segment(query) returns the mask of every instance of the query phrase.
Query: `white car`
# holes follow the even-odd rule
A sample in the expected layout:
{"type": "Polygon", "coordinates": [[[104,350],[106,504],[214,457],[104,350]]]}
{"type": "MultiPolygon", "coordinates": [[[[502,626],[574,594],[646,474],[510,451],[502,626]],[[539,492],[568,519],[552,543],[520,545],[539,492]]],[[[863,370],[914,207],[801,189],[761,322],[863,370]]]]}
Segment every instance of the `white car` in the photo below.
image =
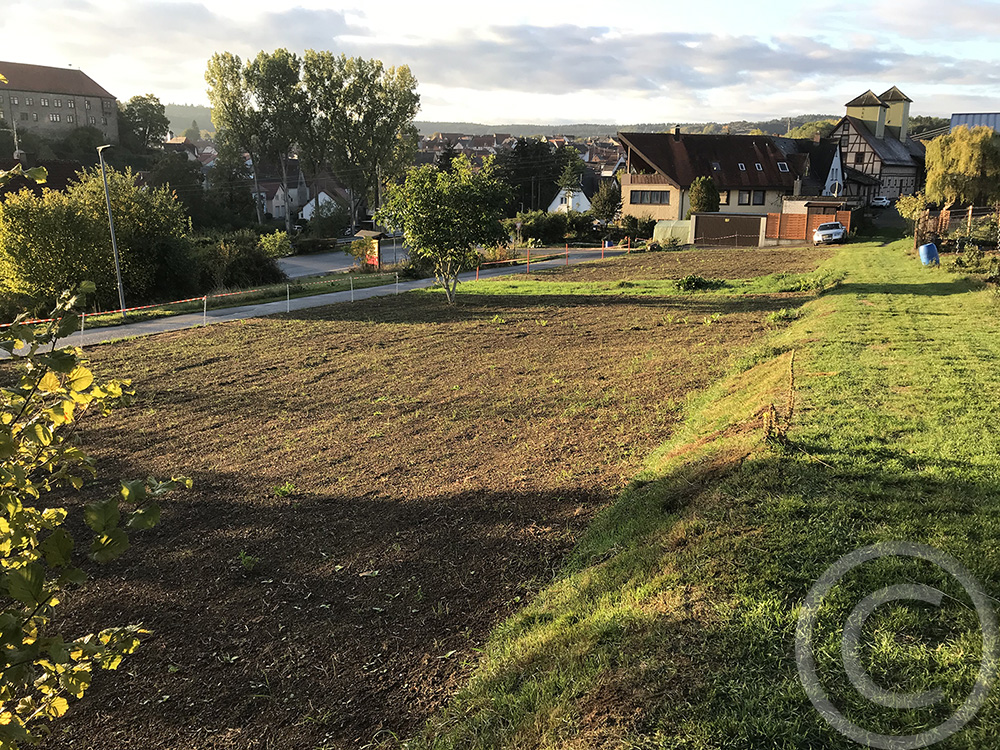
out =
{"type": "Polygon", "coordinates": [[[885,208],[890,207],[892,203],[890,199],[885,196],[876,196],[871,199],[870,204],[872,207],[885,208]]]}
{"type": "Polygon", "coordinates": [[[814,232],[813,237],[813,241],[814,245],[835,243],[843,243],[847,237],[847,229],[839,222],[832,222],[819,225],[814,232]]]}

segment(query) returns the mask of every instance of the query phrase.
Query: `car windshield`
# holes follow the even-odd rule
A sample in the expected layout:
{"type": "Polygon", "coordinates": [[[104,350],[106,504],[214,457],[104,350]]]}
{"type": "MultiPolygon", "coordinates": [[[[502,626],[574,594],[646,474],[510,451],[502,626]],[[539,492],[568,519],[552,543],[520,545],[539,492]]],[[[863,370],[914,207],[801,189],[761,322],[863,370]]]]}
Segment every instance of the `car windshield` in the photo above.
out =
{"type": "Polygon", "coordinates": [[[841,229],[841,225],[838,223],[825,223],[827,224],[822,224],[818,227],[818,231],[833,230],[841,229]]]}

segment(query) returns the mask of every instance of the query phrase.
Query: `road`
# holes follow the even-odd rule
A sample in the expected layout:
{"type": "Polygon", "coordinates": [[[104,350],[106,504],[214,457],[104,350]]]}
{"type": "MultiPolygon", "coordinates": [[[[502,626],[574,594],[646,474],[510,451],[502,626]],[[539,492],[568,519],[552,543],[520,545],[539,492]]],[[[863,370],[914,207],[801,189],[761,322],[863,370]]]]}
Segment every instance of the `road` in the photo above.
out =
{"type": "MultiPolygon", "coordinates": [[[[278,259],[278,265],[289,278],[294,278],[332,273],[344,272],[349,270],[356,265],[355,259],[345,252],[340,251],[320,254],[294,256],[278,259]]],[[[400,238],[397,242],[391,239],[382,241],[382,262],[387,265],[405,261],[408,256],[400,238]]]]}
{"type": "MultiPolygon", "coordinates": [[[[117,326],[101,328],[75,333],[60,341],[61,344],[85,347],[97,344],[198,327],[204,325],[265,316],[352,301],[352,291],[344,291],[299,298],[288,301],[269,302],[208,311],[206,316],[201,313],[179,315],[117,326]]],[[[385,296],[433,286],[435,279],[422,279],[354,290],[353,301],[380,296],[385,296]]],[[[482,268],[479,274],[480,279],[525,274],[525,266],[482,268]]],[[[569,265],[601,258],[601,249],[569,251],[569,265]]],[[[564,255],[551,260],[531,263],[532,269],[552,268],[564,265],[567,261],[564,255]]],[[[614,257],[627,252],[614,247],[605,251],[605,257],[614,257]]],[[[460,274],[460,281],[476,280],[476,271],[460,274]]],[[[7,358],[6,352],[0,352],[0,358],[7,358]]]]}

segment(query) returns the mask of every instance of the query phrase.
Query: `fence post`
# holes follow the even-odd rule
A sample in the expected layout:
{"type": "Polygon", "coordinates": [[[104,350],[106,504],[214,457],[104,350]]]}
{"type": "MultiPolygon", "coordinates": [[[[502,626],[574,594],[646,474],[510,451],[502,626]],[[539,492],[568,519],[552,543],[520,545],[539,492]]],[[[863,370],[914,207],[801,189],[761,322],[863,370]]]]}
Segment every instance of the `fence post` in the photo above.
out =
{"type": "Polygon", "coordinates": [[[565,265],[569,266],[568,265],[569,256],[568,247],[568,243],[566,243],[566,260],[565,265]]]}
{"type": "Polygon", "coordinates": [[[354,301],[354,293],[353,280],[353,276],[349,276],[350,283],[351,299],[352,304],[354,301]]]}
{"type": "Polygon", "coordinates": [[[971,235],[972,222],[973,214],[973,206],[971,203],[968,209],[967,224],[967,234],[971,235]]]}
{"type": "Polygon", "coordinates": [[[627,247],[629,253],[631,249],[631,245],[632,239],[629,235],[628,240],[628,242],[627,247]]]}
{"type": "Polygon", "coordinates": [[[290,285],[286,284],[286,312],[290,312],[290,285]]]}
{"type": "Polygon", "coordinates": [[[398,273],[399,272],[395,273],[395,294],[398,295],[399,291],[399,280],[398,273]]]}
{"type": "Polygon", "coordinates": [[[203,327],[207,326],[207,294],[203,298],[203,327]]]}
{"type": "Polygon", "coordinates": [[[526,274],[530,274],[530,245],[527,249],[527,257],[526,270],[526,274]]]}
{"type": "Polygon", "coordinates": [[[476,281],[479,281],[480,273],[480,265],[477,264],[476,275],[476,281]]]}
{"type": "Polygon", "coordinates": [[[602,239],[601,252],[601,259],[603,260],[605,257],[605,253],[606,241],[602,239]]]}

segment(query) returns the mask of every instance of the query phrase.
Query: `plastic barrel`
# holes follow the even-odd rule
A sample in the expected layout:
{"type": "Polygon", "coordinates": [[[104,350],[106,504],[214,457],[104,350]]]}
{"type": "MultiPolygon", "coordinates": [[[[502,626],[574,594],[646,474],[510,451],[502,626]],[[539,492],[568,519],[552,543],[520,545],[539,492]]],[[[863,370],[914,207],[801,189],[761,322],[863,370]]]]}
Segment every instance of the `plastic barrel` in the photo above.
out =
{"type": "Polygon", "coordinates": [[[920,246],[918,250],[920,259],[924,266],[933,265],[940,265],[939,257],[936,245],[932,243],[928,243],[920,246]]]}

